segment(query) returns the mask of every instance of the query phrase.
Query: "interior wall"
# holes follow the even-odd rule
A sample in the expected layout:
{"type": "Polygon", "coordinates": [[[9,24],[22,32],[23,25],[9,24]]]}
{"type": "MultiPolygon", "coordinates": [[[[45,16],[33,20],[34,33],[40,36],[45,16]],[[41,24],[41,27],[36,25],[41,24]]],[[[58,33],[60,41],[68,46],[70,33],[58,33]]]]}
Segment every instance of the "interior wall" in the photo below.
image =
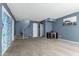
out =
{"type": "Polygon", "coordinates": [[[54,22],[52,21],[48,21],[44,20],[41,22],[43,26],[43,37],[44,37],[48,36],[46,35],[48,31],[49,32],[54,31],[54,22]]]}
{"type": "Polygon", "coordinates": [[[39,36],[39,32],[40,34],[39,29],[39,22],[35,21],[30,21],[30,23],[27,23],[27,20],[23,21],[16,21],[16,28],[15,32],[16,30],[16,35],[21,35],[21,32],[24,33],[24,37],[32,37],[33,35],[33,23],[37,23],[38,25],[38,38],[39,36]]]}
{"type": "Polygon", "coordinates": [[[42,23],[43,29],[42,37],[45,37],[45,20],[44,20],[39,23],[42,23]]]}
{"type": "MultiPolygon", "coordinates": [[[[24,29],[25,29],[31,24],[27,22],[29,21],[17,21],[15,22],[16,24],[16,31],[15,29],[16,34],[14,35],[20,35],[20,37],[22,32],[23,34],[24,29]]],[[[27,29],[24,34],[27,32],[28,32],[33,29],[28,29],[30,30],[27,29]]],[[[29,32],[28,35],[30,34],[29,32]]]]}
{"type": "MultiPolygon", "coordinates": [[[[33,23],[37,23],[38,25],[38,22],[34,21],[28,21],[31,23],[27,23],[27,20],[23,21],[16,21],[16,35],[21,35],[21,31],[23,33],[24,31],[24,37],[32,37],[33,35],[33,23]]],[[[39,30],[38,29],[38,31],[39,31],[39,30]]]]}
{"type": "Polygon", "coordinates": [[[60,37],[67,40],[76,41],[78,42],[79,40],[79,12],[78,12],[68,15],[65,16],[57,19],[56,20],[54,24],[54,31],[58,32],[59,36],[60,37]],[[63,19],[68,17],[72,17],[73,16],[77,16],[77,25],[64,26],[63,25],[63,19]]]}
{"type": "Polygon", "coordinates": [[[53,29],[53,28],[52,25],[53,27],[52,22],[46,21],[45,21],[45,35],[46,37],[47,32],[51,32],[53,29]]]}
{"type": "MultiPolygon", "coordinates": [[[[24,35],[25,39],[27,37],[29,37],[29,38],[33,36],[33,26],[31,22],[25,29],[24,31],[24,35]]],[[[26,26],[26,25],[25,24],[25,26],[26,26]]]]}

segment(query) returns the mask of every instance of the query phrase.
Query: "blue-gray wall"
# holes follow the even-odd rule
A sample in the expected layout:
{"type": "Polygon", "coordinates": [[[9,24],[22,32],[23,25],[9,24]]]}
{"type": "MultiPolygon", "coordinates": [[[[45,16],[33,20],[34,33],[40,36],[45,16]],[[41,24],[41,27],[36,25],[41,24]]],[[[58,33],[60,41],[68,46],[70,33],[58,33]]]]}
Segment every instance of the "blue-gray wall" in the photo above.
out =
{"type": "Polygon", "coordinates": [[[33,26],[30,24],[24,31],[24,37],[32,37],[33,35],[33,26]]]}
{"type": "Polygon", "coordinates": [[[40,22],[43,26],[43,36],[41,37],[45,37],[45,20],[44,20],[40,22]]]}
{"type": "MultiPolygon", "coordinates": [[[[79,32],[79,12],[73,13],[69,15],[66,15],[66,16],[56,19],[56,21],[53,22],[44,21],[42,22],[44,24],[44,36],[46,36],[46,34],[47,32],[54,31],[58,32],[59,35],[59,37],[63,38],[63,39],[66,39],[66,40],[71,40],[71,41],[79,41],[79,33],[78,32],[79,32]],[[77,25],[63,26],[63,19],[68,17],[77,16],[77,25]]],[[[23,26],[25,26],[25,25],[22,26],[22,24],[24,24],[24,23],[20,23],[19,25],[17,21],[16,26],[18,28],[16,29],[16,33],[20,33],[20,32],[23,26]],[[20,28],[21,27],[21,29],[20,28]],[[18,24],[18,25],[17,24],[18,24]]],[[[29,27],[26,31],[25,33],[26,36],[31,36],[32,35],[32,32],[29,31],[32,31],[33,30],[32,27],[29,27]],[[30,34],[26,34],[30,32],[30,34]],[[32,30],[31,30],[32,29],[32,30]]],[[[27,25],[27,24],[26,24],[27,25]]]]}
{"type": "MultiPolygon", "coordinates": [[[[39,22],[35,21],[30,21],[30,23],[27,23],[27,19],[26,21],[18,21],[14,22],[16,23],[16,31],[15,29],[16,35],[22,35],[20,34],[22,31],[22,34],[24,30],[24,37],[32,37],[33,35],[33,23],[37,23],[39,26],[39,22]]],[[[39,30],[37,31],[39,32],[39,30]]],[[[38,34],[39,37],[39,33],[38,34]]]]}
{"type": "Polygon", "coordinates": [[[24,30],[24,37],[31,37],[32,35],[33,29],[32,28],[32,24],[30,20],[28,24],[26,19],[26,21],[25,21],[16,21],[16,28],[15,32],[16,30],[16,35],[22,35],[20,34],[22,31],[22,34],[24,30]]]}
{"type": "Polygon", "coordinates": [[[57,19],[56,20],[54,24],[54,31],[58,32],[59,36],[60,37],[67,40],[75,41],[79,41],[79,12],[78,12],[71,14],[57,19]],[[77,16],[77,25],[64,26],[63,25],[63,19],[68,17],[72,17],[73,16],[77,16]]]}
{"type": "Polygon", "coordinates": [[[46,33],[49,32],[54,31],[54,25],[53,27],[54,22],[52,21],[48,21],[44,20],[40,22],[42,23],[44,28],[43,33],[43,37],[46,37],[46,33]]]}
{"type": "Polygon", "coordinates": [[[53,22],[45,21],[45,37],[47,32],[51,32],[53,29],[53,24],[52,26],[53,22]]]}
{"type": "MultiPolygon", "coordinates": [[[[28,27],[25,28],[24,33],[24,37],[32,37],[33,35],[33,26],[31,22],[28,27]]],[[[25,26],[26,26],[26,25],[25,24],[25,26]]]]}
{"type": "Polygon", "coordinates": [[[28,26],[29,24],[30,23],[25,23],[25,21],[17,21],[15,22],[16,24],[15,28],[16,27],[15,33],[17,34],[15,35],[19,34],[19,36],[22,31],[23,33],[24,28],[28,26]]]}

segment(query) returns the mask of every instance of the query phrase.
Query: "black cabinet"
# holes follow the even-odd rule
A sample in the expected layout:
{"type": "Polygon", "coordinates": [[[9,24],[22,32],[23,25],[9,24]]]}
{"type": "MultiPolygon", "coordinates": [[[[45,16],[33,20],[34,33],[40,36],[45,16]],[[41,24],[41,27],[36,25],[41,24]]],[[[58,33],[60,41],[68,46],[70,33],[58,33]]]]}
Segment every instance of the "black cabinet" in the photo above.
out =
{"type": "Polygon", "coordinates": [[[58,33],[56,32],[47,32],[47,37],[48,39],[52,39],[53,38],[58,39],[58,33]]]}

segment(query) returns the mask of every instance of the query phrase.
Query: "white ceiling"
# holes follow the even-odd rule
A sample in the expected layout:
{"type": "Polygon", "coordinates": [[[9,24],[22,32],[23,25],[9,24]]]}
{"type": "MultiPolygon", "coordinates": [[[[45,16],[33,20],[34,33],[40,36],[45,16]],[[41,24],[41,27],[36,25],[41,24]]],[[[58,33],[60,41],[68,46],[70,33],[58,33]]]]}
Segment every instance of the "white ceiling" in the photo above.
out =
{"type": "Polygon", "coordinates": [[[56,3],[9,3],[7,4],[15,18],[17,19],[15,20],[35,20],[39,21],[43,20],[47,18],[57,18],[73,13],[79,11],[79,4],[75,3],[77,4],[70,4],[64,3],[66,4],[62,3],[64,4],[56,3]]]}

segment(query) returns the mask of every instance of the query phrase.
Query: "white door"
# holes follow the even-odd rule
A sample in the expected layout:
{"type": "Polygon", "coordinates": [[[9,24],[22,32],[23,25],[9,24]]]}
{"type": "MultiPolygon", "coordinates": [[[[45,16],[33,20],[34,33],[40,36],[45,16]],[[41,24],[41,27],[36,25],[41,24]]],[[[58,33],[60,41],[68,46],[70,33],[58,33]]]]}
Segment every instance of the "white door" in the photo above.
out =
{"type": "Polygon", "coordinates": [[[38,24],[37,23],[33,23],[33,37],[38,37],[38,24]]]}
{"type": "Polygon", "coordinates": [[[43,24],[40,24],[40,37],[44,36],[43,35],[43,24]]]}

